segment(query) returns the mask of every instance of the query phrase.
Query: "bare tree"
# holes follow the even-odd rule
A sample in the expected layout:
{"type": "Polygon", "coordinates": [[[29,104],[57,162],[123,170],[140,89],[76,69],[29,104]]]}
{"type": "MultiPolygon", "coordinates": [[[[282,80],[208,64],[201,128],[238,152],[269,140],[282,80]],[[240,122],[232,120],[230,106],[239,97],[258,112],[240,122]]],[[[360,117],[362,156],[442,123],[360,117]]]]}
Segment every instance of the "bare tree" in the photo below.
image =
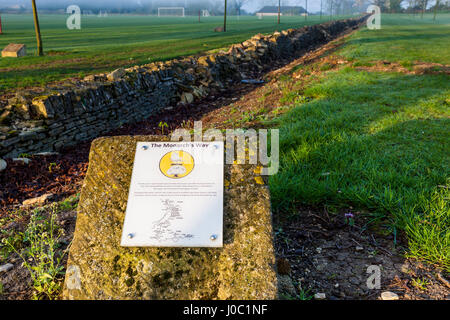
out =
{"type": "Polygon", "coordinates": [[[305,12],[306,10],[305,15],[305,22],[307,19],[308,13],[307,9],[308,11],[308,0],[305,0],[305,12]]]}
{"type": "Polygon", "coordinates": [[[234,0],[234,4],[237,10],[238,16],[242,15],[241,14],[241,9],[243,5],[247,2],[249,1],[247,0],[234,0]]]}
{"type": "Polygon", "coordinates": [[[423,15],[426,10],[428,4],[428,0],[422,0],[421,3],[422,1],[422,5],[421,18],[423,18],[423,15]]]}
{"type": "Polygon", "coordinates": [[[34,21],[35,28],[37,43],[37,54],[38,56],[42,56],[43,54],[42,42],[41,38],[40,29],[39,23],[37,10],[35,0],[32,0],[32,2],[34,21]]]}

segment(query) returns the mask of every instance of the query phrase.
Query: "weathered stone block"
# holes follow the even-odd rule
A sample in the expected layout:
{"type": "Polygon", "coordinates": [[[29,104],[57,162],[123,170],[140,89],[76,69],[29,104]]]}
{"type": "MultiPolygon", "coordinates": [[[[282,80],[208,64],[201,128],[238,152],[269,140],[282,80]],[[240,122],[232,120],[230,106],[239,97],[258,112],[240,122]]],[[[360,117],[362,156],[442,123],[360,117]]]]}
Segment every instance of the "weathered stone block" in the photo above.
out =
{"type": "Polygon", "coordinates": [[[38,98],[33,99],[32,103],[34,112],[36,113],[38,117],[47,118],[53,118],[55,114],[54,109],[48,97],[36,97],[38,98]]]}
{"type": "Polygon", "coordinates": [[[107,75],[107,79],[110,81],[116,81],[123,77],[126,73],[126,71],[122,68],[118,68],[120,69],[117,69],[107,75]]]}
{"type": "Polygon", "coordinates": [[[26,56],[26,45],[22,44],[14,44],[12,43],[5,47],[2,51],[2,57],[19,57],[26,56]]]}
{"type": "Polygon", "coordinates": [[[63,295],[64,299],[273,299],[277,297],[277,282],[274,267],[274,255],[269,194],[266,186],[255,183],[255,166],[225,165],[224,218],[224,248],[132,248],[120,247],[120,242],[136,145],[136,141],[154,141],[167,140],[166,137],[145,136],[123,137],[101,138],[94,141],[91,148],[88,171],[82,191],[78,208],[77,223],[73,243],[70,250],[63,295]]]}

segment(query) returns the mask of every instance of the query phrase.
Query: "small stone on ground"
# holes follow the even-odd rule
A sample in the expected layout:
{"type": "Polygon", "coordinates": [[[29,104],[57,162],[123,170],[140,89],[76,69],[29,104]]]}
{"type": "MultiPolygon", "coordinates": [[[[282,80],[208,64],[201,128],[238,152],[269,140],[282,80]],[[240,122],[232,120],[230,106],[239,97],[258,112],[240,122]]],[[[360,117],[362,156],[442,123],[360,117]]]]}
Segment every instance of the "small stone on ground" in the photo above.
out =
{"type": "Polygon", "coordinates": [[[278,288],[280,293],[288,294],[293,297],[296,296],[296,290],[293,283],[291,278],[287,275],[278,275],[278,288]]]}
{"type": "Polygon", "coordinates": [[[39,197],[34,198],[23,201],[22,206],[23,207],[30,207],[36,205],[42,205],[46,203],[46,201],[53,197],[53,194],[49,193],[47,194],[45,194],[39,197]]]}
{"type": "Polygon", "coordinates": [[[6,169],[7,165],[6,161],[2,159],[0,159],[0,172],[6,169]]]}
{"type": "Polygon", "coordinates": [[[27,158],[13,158],[12,160],[15,162],[22,162],[24,164],[29,164],[29,163],[31,160],[27,158]]]}
{"type": "Polygon", "coordinates": [[[14,265],[10,263],[6,263],[8,264],[2,265],[0,267],[0,272],[6,272],[13,268],[14,266],[14,265]]]}
{"type": "Polygon", "coordinates": [[[317,293],[314,295],[314,299],[317,300],[325,300],[326,298],[326,294],[324,293],[317,293]]]}
{"type": "Polygon", "coordinates": [[[399,296],[395,293],[388,291],[386,291],[381,293],[381,299],[384,300],[399,300],[399,296]]]}

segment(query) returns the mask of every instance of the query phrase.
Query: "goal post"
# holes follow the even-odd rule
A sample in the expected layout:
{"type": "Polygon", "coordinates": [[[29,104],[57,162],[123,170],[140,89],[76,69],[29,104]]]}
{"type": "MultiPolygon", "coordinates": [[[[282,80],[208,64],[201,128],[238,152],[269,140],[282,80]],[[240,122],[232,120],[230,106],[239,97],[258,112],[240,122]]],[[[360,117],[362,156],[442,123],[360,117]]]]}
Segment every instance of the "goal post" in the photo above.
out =
{"type": "Polygon", "coordinates": [[[183,7],[159,7],[158,10],[158,17],[185,17],[185,8],[183,7]]]}

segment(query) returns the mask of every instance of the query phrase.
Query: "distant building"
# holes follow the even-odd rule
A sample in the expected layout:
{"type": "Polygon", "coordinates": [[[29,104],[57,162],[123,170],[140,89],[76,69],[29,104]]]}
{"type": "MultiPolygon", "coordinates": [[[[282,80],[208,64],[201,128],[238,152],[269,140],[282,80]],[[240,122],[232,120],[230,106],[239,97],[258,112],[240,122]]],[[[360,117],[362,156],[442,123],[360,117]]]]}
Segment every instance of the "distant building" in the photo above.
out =
{"type": "MultiPolygon", "coordinates": [[[[280,9],[280,15],[289,16],[300,15],[305,16],[303,15],[307,15],[307,12],[303,7],[299,6],[281,6],[280,9]]],[[[278,6],[265,6],[257,12],[256,13],[257,16],[261,18],[261,17],[266,16],[274,16],[278,15],[278,6]]]]}
{"type": "Polygon", "coordinates": [[[0,7],[2,13],[15,13],[13,14],[19,13],[23,13],[27,11],[25,7],[22,5],[11,5],[13,6],[4,7],[0,7]]]}

